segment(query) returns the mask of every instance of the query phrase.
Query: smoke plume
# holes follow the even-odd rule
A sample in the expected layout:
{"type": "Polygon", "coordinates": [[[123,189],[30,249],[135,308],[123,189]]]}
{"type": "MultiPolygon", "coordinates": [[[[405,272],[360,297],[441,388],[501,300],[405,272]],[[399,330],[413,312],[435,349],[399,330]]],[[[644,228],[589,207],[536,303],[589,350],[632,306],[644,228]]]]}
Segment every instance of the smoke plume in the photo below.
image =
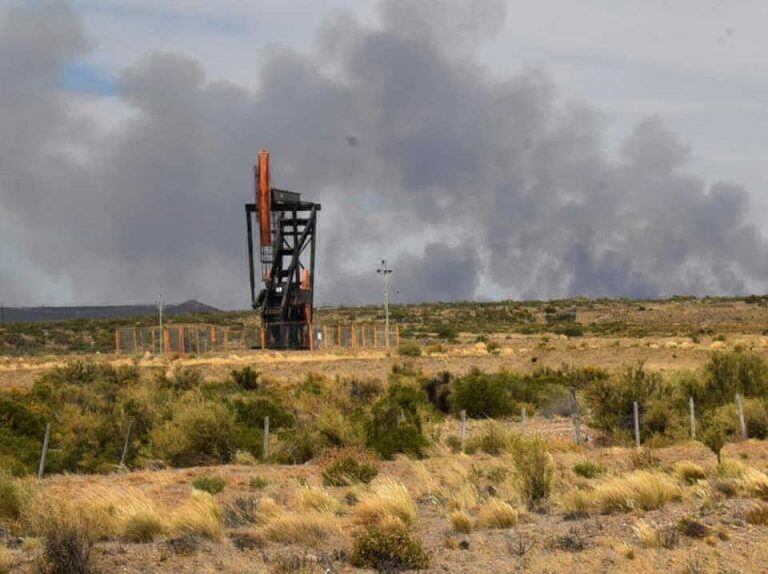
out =
{"type": "Polygon", "coordinates": [[[381,257],[388,255],[400,301],[449,300],[496,295],[544,298],[572,295],[651,297],[674,294],[733,294],[764,287],[768,275],[766,242],[749,219],[749,195],[733,183],[707,184],[689,170],[689,149],[656,118],[645,119],[626,138],[617,157],[604,153],[601,114],[585,105],[564,104],[544,72],[529,69],[497,79],[479,63],[479,44],[499,31],[505,4],[494,0],[380,0],[377,25],[364,25],[347,12],[331,17],[319,32],[311,54],[275,46],[257,57],[258,90],[207,80],[200,63],[178,54],[149,53],[120,75],[118,96],[133,113],[108,134],[99,130],[95,119],[60,86],[65,70],[92,48],[79,16],[64,5],[22,5],[0,14],[0,290],[5,303],[152,300],[160,290],[177,301],[191,296],[226,308],[247,306],[243,203],[252,200],[252,167],[259,147],[271,148],[275,183],[323,203],[319,233],[318,301],[327,303],[378,301],[381,285],[374,271],[381,257]]]}

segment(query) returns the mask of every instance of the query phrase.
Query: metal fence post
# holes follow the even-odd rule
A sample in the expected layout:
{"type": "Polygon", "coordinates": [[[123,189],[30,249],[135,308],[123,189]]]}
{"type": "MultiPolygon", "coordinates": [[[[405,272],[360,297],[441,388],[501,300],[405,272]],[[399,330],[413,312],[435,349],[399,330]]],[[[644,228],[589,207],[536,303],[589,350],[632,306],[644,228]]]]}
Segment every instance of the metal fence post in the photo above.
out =
{"type": "Polygon", "coordinates": [[[693,395],[689,399],[690,418],[691,430],[691,440],[696,441],[696,428],[695,409],[695,405],[693,395]]]}
{"type": "Polygon", "coordinates": [[[740,394],[736,392],[735,398],[738,410],[740,427],[741,435],[743,439],[747,439],[748,437],[743,408],[742,400],[740,394]]]}
{"type": "Polygon", "coordinates": [[[41,479],[43,476],[46,462],[47,452],[49,445],[51,430],[51,424],[49,421],[46,425],[44,440],[39,466],[38,473],[38,479],[41,479]]]}
{"type": "Polygon", "coordinates": [[[526,429],[526,407],[522,407],[521,412],[521,433],[524,434],[526,429]]]}
{"type": "Polygon", "coordinates": [[[638,402],[634,400],[633,405],[634,431],[635,433],[636,446],[639,450],[641,447],[640,433],[639,418],[639,413],[638,402]]]}
{"type": "Polygon", "coordinates": [[[269,416],[264,416],[263,449],[263,460],[266,462],[268,458],[269,444],[269,416]]]}
{"type": "Polygon", "coordinates": [[[460,438],[461,452],[464,453],[466,444],[466,410],[461,410],[461,423],[460,438]]]}

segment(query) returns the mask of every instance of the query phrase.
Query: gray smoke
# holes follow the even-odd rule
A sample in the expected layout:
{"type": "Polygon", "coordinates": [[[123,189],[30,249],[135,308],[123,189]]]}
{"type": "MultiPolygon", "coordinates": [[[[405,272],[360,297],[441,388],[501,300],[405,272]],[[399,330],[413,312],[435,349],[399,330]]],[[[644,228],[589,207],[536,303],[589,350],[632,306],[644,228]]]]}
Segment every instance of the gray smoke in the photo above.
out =
{"type": "Polygon", "coordinates": [[[148,54],[120,76],[119,96],[136,114],[104,136],[59,86],[65,69],[90,49],[87,35],[76,13],[62,4],[17,6],[0,14],[0,291],[5,302],[152,300],[161,289],[174,300],[190,297],[233,308],[247,305],[242,204],[252,197],[251,167],[260,146],[273,151],[275,183],[323,202],[319,240],[318,299],[328,303],[378,301],[382,284],[374,272],[381,256],[389,256],[400,301],[451,300],[495,294],[537,298],[579,295],[650,297],[680,293],[731,294],[764,287],[768,275],[766,242],[748,218],[749,196],[734,183],[707,184],[688,169],[689,151],[657,118],[643,121],[629,134],[617,158],[603,153],[601,115],[587,106],[563,105],[545,73],[527,70],[498,80],[478,63],[476,48],[502,26],[505,4],[494,0],[380,0],[378,25],[367,28],[346,12],[327,20],[310,55],[275,46],[258,57],[259,90],[207,80],[199,63],[176,54],[148,54]]]}

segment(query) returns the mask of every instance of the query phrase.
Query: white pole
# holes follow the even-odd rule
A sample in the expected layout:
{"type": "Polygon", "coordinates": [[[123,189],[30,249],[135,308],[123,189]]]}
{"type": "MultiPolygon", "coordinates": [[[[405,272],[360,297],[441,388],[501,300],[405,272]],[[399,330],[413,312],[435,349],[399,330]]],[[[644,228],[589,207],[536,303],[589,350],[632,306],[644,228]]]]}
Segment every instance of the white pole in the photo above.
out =
{"type": "Polygon", "coordinates": [[[463,453],[465,452],[466,434],[466,410],[461,410],[461,427],[460,436],[461,452],[463,453]]]}
{"type": "Polygon", "coordinates": [[[159,298],[159,302],[158,306],[159,312],[159,331],[160,345],[160,354],[163,355],[165,350],[164,347],[163,317],[163,304],[162,293],[160,293],[159,298]]]}
{"type": "Polygon", "coordinates": [[[639,410],[637,401],[634,401],[633,404],[634,426],[636,443],[636,446],[639,450],[641,447],[640,435],[639,418],[639,410]]]}
{"type": "Polygon", "coordinates": [[[573,406],[574,441],[577,445],[581,443],[580,420],[579,406],[577,401],[575,389],[571,387],[571,394],[573,406]]]}
{"type": "Polygon", "coordinates": [[[388,268],[388,263],[386,258],[381,260],[381,267],[377,269],[377,273],[383,274],[384,279],[385,299],[385,344],[388,349],[390,346],[389,317],[389,296],[388,292],[389,282],[389,276],[393,271],[388,268]]]}
{"type": "Polygon", "coordinates": [[[39,465],[38,474],[38,479],[41,479],[43,476],[46,462],[47,452],[49,445],[51,430],[51,424],[49,421],[46,426],[43,446],[39,465]]]}
{"type": "Polygon", "coordinates": [[[739,418],[741,434],[742,438],[746,440],[748,438],[747,431],[743,409],[742,400],[740,394],[736,392],[735,398],[738,409],[739,418]]]}
{"type": "Polygon", "coordinates": [[[696,439],[696,429],[695,408],[694,399],[692,395],[689,399],[690,416],[691,430],[691,438],[694,442],[696,439]]]}
{"type": "Polygon", "coordinates": [[[269,416],[264,416],[263,451],[263,460],[266,462],[268,458],[269,442],[269,416]]]}

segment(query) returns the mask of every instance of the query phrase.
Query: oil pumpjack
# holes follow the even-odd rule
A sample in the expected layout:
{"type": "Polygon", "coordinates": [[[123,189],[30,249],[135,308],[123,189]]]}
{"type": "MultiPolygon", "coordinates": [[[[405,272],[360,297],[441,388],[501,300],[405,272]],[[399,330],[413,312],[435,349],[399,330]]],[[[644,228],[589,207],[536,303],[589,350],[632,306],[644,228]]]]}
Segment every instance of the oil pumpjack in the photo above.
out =
{"type": "Polygon", "coordinates": [[[254,169],[256,202],[245,205],[251,299],[253,310],[260,310],[264,333],[262,344],[264,348],[277,349],[312,349],[314,345],[312,332],[315,254],[317,213],[321,208],[320,204],[301,200],[300,193],[271,187],[270,166],[270,154],[265,148],[258,152],[258,162],[254,169]],[[258,226],[260,273],[264,286],[256,296],[256,263],[254,251],[253,230],[254,215],[258,226]]]}

